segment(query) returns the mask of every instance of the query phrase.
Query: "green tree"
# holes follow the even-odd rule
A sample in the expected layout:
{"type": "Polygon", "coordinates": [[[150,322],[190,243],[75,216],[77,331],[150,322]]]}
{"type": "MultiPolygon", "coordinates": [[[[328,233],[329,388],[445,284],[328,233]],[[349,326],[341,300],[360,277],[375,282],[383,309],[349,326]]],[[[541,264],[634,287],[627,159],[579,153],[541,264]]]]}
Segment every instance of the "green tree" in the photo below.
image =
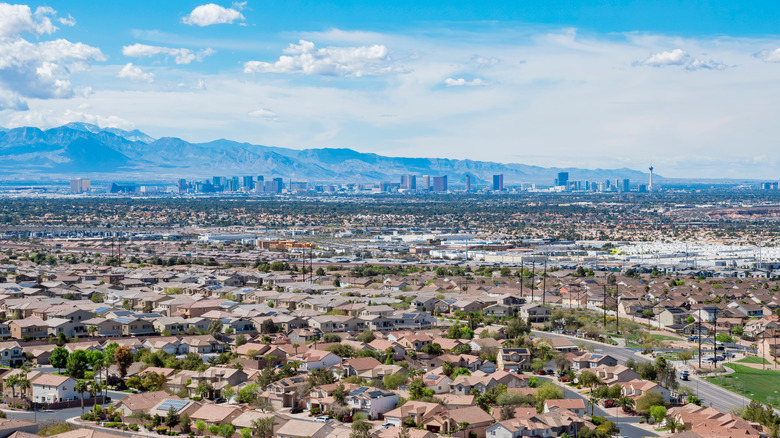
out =
{"type": "Polygon", "coordinates": [[[651,415],[651,408],[654,406],[665,406],[666,404],[665,400],[663,396],[660,392],[651,390],[647,391],[637,398],[636,403],[636,412],[648,419],[651,415]]]}
{"type": "Polygon", "coordinates": [[[179,424],[179,420],[180,420],[179,416],[176,410],[171,406],[167,412],[167,414],[165,418],[165,425],[170,429],[174,427],[179,424]]]}
{"type": "Polygon", "coordinates": [[[361,419],[361,420],[354,421],[351,427],[350,438],[370,438],[371,434],[370,433],[372,426],[369,422],[361,419]]]}
{"type": "Polygon", "coordinates": [[[185,414],[181,415],[180,419],[179,420],[179,425],[181,429],[182,433],[188,434],[191,432],[192,428],[192,421],[189,415],[185,413],[185,414]]]}
{"type": "Polygon", "coordinates": [[[214,319],[216,320],[212,320],[208,327],[207,332],[211,335],[218,340],[222,338],[223,327],[223,323],[218,319],[214,319]]]}
{"type": "Polygon", "coordinates": [[[375,336],[372,330],[365,330],[356,337],[357,342],[362,342],[367,344],[371,342],[377,338],[375,336]]]}
{"type": "Polygon", "coordinates": [[[195,427],[197,431],[202,435],[205,430],[206,430],[207,426],[207,425],[203,420],[199,419],[195,421],[195,427]]]}
{"type": "Polygon", "coordinates": [[[260,438],[269,438],[273,435],[273,431],[274,417],[268,417],[266,418],[260,418],[256,419],[251,422],[251,429],[253,434],[260,438]]]}
{"type": "Polygon", "coordinates": [[[547,381],[539,387],[534,395],[537,405],[537,411],[542,412],[543,410],[544,402],[549,399],[563,399],[564,397],[563,390],[552,382],[551,381],[547,381]]]}
{"type": "Polygon", "coordinates": [[[449,361],[445,361],[442,365],[442,372],[445,376],[450,377],[451,377],[454,372],[454,368],[453,363],[449,361]]]}
{"type": "Polygon", "coordinates": [[[229,423],[224,423],[220,425],[219,434],[225,438],[230,438],[235,432],[235,426],[229,423]]]}
{"type": "Polygon", "coordinates": [[[660,424],[666,417],[667,411],[666,407],[659,405],[650,407],[650,413],[654,420],[655,420],[656,424],[660,424]]]}
{"type": "Polygon", "coordinates": [[[69,355],[67,360],[66,367],[69,375],[75,379],[83,379],[88,364],[86,352],[83,350],[76,350],[69,355]]]}
{"type": "Polygon", "coordinates": [[[55,347],[53,350],[49,361],[52,366],[58,369],[58,371],[66,367],[69,354],[68,350],[63,347],[55,347]]]}

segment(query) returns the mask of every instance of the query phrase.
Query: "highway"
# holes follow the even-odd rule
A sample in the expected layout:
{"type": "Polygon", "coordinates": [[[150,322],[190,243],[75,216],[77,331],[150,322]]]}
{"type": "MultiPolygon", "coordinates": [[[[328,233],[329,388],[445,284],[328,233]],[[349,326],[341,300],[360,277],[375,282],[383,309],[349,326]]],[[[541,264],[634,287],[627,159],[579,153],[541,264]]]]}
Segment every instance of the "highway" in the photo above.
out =
{"type": "MultiPolygon", "coordinates": [[[[682,381],[680,378],[680,372],[678,370],[677,377],[680,385],[684,385],[693,389],[695,393],[702,401],[704,406],[712,407],[727,414],[733,406],[740,408],[751,401],[738,394],[732,392],[710,383],[692,374],[689,381],[682,381]]],[[[593,346],[595,352],[602,352],[611,356],[617,359],[619,363],[624,364],[627,359],[632,358],[637,361],[648,361],[648,360],[636,354],[636,350],[623,347],[619,347],[569,336],[533,330],[533,334],[540,337],[564,337],[593,346]]]]}

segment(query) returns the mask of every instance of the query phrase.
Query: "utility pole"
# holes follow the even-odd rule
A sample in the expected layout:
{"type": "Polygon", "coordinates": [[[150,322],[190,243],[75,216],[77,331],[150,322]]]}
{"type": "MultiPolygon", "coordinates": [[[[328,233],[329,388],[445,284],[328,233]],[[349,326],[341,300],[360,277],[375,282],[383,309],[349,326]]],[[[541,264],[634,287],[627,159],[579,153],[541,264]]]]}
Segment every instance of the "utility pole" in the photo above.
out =
{"type": "Polygon", "coordinates": [[[521,298],[525,297],[524,296],[523,292],[524,274],[524,263],[521,256],[520,278],[520,286],[521,284],[520,290],[521,298]]]}
{"type": "Polygon", "coordinates": [[[547,260],[545,260],[544,266],[543,283],[542,300],[542,304],[545,305],[546,303],[546,289],[547,269],[547,260]]]}
{"type": "Polygon", "coordinates": [[[603,287],[603,324],[605,331],[607,327],[607,320],[606,307],[607,309],[606,302],[607,290],[606,283],[603,287]]]}
{"type": "Polygon", "coordinates": [[[701,306],[699,309],[699,317],[697,334],[698,344],[698,352],[699,366],[699,370],[701,370],[701,363],[702,359],[701,348],[701,327],[702,321],[701,310],[701,306]]]}
{"type": "Polygon", "coordinates": [[[534,300],[535,277],[535,257],[533,261],[532,259],[532,265],[531,286],[531,291],[530,302],[533,302],[534,300]]]}
{"type": "Polygon", "coordinates": [[[616,334],[619,335],[619,308],[618,304],[619,290],[619,286],[617,282],[616,284],[616,334]]]}

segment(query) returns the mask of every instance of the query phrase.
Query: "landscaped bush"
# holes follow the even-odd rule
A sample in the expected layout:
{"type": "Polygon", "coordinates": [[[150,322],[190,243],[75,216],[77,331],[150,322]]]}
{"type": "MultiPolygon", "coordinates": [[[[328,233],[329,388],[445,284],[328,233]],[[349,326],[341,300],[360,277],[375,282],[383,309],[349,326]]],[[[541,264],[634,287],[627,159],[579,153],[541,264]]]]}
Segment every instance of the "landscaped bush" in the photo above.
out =
{"type": "Polygon", "coordinates": [[[140,430],[139,429],[139,425],[135,423],[130,423],[128,426],[131,430],[136,431],[140,430]]]}
{"type": "Polygon", "coordinates": [[[157,427],[155,430],[157,434],[166,435],[168,430],[167,427],[161,426],[162,427],[157,427]]]}
{"type": "Polygon", "coordinates": [[[95,415],[92,413],[86,413],[81,416],[82,421],[83,420],[88,421],[95,421],[95,415]]]}

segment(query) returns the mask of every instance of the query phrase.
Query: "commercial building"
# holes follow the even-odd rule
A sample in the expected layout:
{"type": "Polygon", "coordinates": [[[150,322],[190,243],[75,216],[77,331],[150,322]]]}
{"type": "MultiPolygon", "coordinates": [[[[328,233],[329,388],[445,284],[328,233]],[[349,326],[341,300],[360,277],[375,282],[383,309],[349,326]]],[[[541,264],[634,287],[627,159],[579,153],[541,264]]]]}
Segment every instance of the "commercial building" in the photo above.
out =
{"type": "Polygon", "coordinates": [[[500,191],[504,189],[504,187],[503,174],[499,174],[497,175],[493,175],[493,190],[496,191],[500,191]]]}
{"type": "Polygon", "coordinates": [[[71,193],[78,194],[85,193],[90,191],[91,185],[90,179],[78,178],[70,180],[71,189],[71,193]]]}
{"type": "Polygon", "coordinates": [[[555,181],[555,185],[558,186],[568,186],[569,176],[568,172],[559,172],[557,177],[555,181]]]}
{"type": "Polygon", "coordinates": [[[448,190],[447,183],[447,177],[446,175],[444,176],[438,176],[433,178],[433,191],[436,192],[445,192],[448,190]]]}
{"type": "Polygon", "coordinates": [[[414,175],[402,175],[401,177],[401,181],[400,188],[406,190],[416,190],[417,186],[416,185],[416,176],[414,175]]]}

